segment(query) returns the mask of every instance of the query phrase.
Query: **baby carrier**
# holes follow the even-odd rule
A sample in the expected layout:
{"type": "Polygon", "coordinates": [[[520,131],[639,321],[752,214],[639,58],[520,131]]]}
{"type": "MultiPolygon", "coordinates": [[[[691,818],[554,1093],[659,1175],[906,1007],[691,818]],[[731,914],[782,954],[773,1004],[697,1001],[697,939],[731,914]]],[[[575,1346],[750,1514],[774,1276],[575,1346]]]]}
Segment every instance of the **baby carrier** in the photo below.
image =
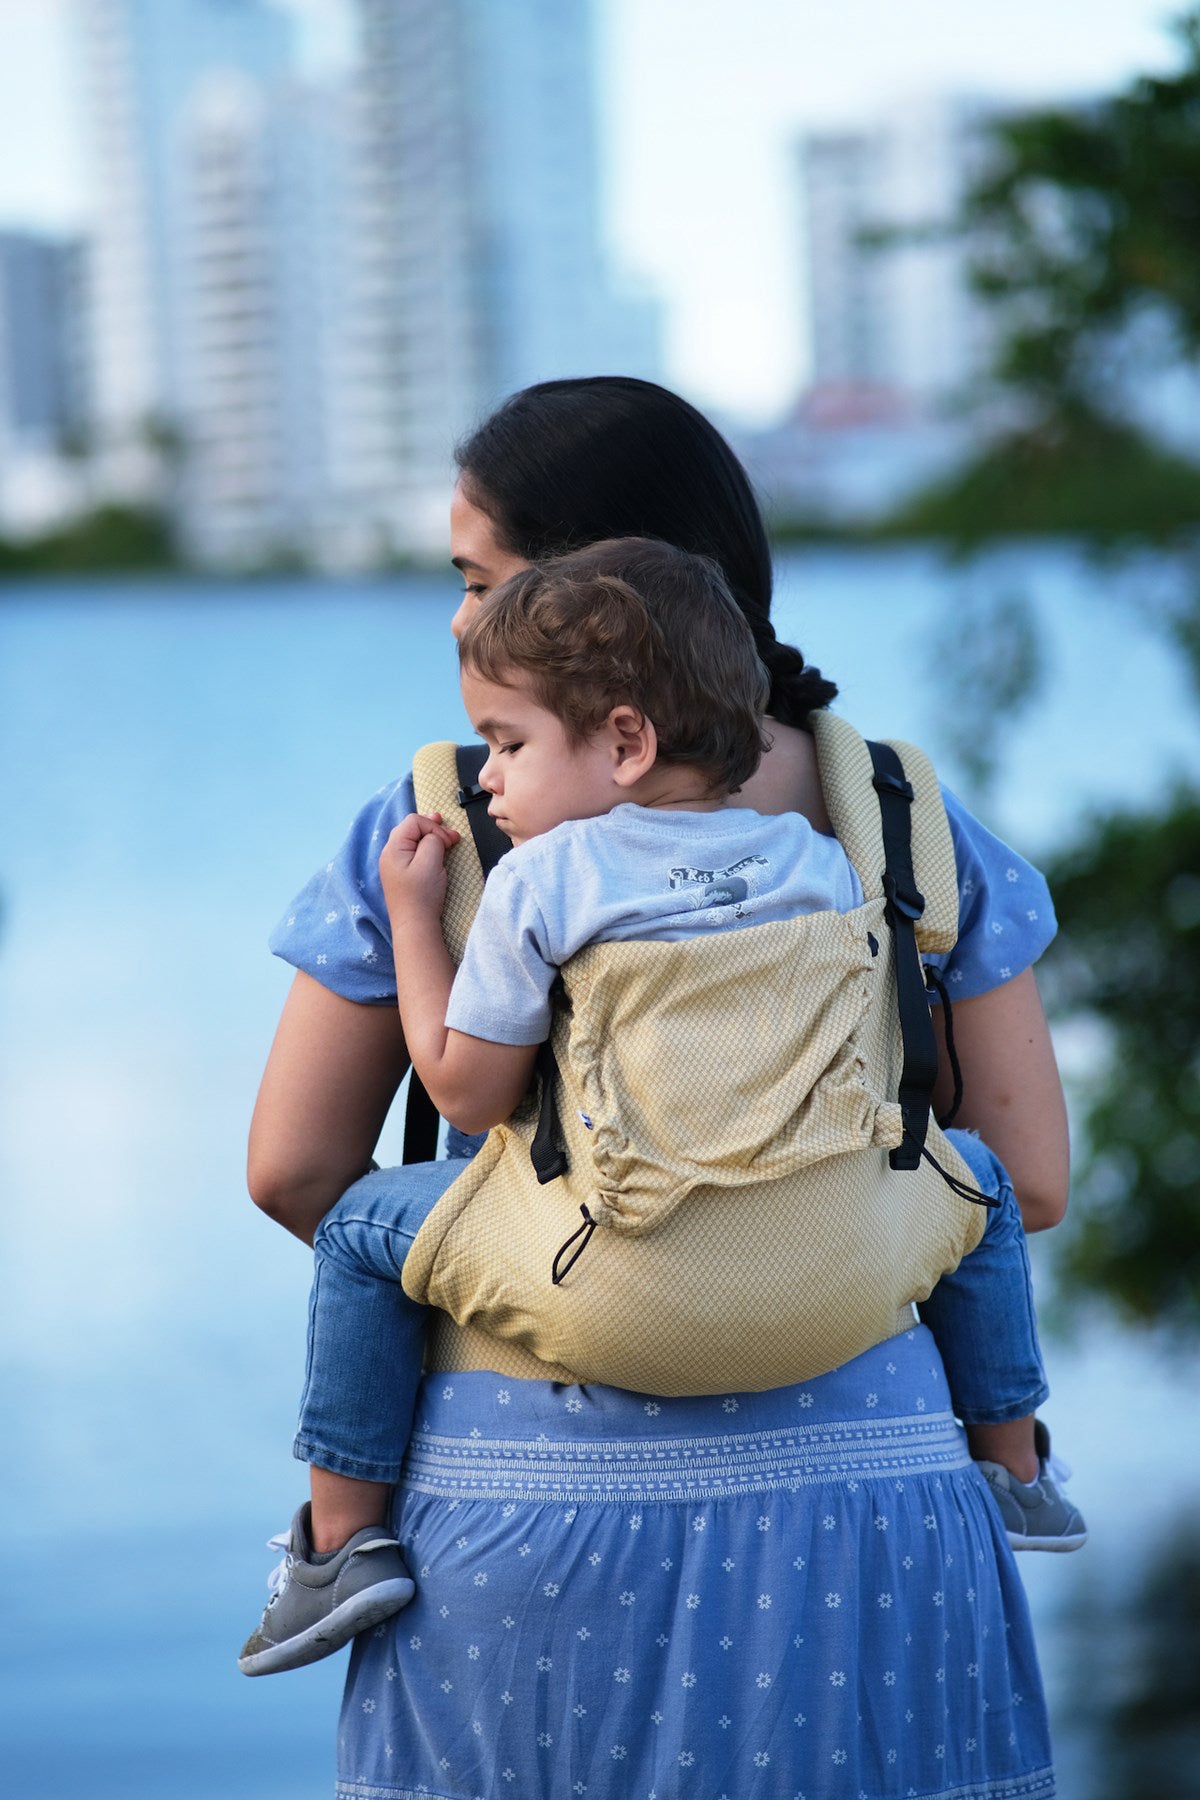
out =
{"type": "MultiPolygon", "coordinates": [[[[834,829],[861,880],[865,902],[850,913],[823,912],[683,942],[624,941],[590,944],[564,967],[550,1040],[540,1056],[537,1088],[487,1142],[426,1218],[402,1270],[406,1292],[448,1316],[434,1331],[432,1366],[475,1367],[673,1395],[769,1389],[815,1377],[912,1324],[912,1306],[978,1242],[984,1218],[967,1168],[928,1114],[937,1061],[919,953],[949,951],[957,936],[958,894],[952,840],[932,767],[911,745],[868,745],[847,722],[823,711],[812,719],[822,787],[834,829]]],[[[461,780],[453,744],[420,751],[414,772],[418,808],[437,811],[463,835],[449,859],[443,931],[457,962],[484,883],[471,814],[486,847],[486,795],[461,780]]]]}

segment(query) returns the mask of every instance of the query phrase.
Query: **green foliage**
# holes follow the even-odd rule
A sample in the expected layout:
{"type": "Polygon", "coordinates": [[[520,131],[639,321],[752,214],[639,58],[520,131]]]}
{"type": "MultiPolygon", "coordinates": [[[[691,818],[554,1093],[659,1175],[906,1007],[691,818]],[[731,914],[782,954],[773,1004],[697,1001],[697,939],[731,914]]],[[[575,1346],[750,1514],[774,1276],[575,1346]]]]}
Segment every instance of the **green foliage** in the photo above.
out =
{"type": "Polygon", "coordinates": [[[1086,107],[1033,112],[998,124],[991,130],[991,164],[969,192],[963,223],[976,245],[975,280],[978,291],[994,305],[1003,329],[995,375],[1007,393],[1020,392],[1054,415],[1079,405],[1087,415],[1114,373],[1113,344],[1150,307],[1170,319],[1178,351],[1186,355],[1200,349],[1200,11],[1191,11],[1173,27],[1184,57],[1177,75],[1139,78],[1124,92],[1086,107]]]}
{"type": "Polygon", "coordinates": [[[969,793],[981,796],[990,786],[997,771],[1002,741],[1014,719],[1027,709],[1040,693],[1045,675],[1042,641],[1029,599],[1020,592],[992,594],[960,593],[951,597],[944,628],[946,640],[956,642],[956,651],[942,672],[941,731],[944,740],[964,774],[969,793]]]}
{"type": "MultiPolygon", "coordinates": [[[[995,347],[990,374],[974,398],[992,423],[992,441],[956,475],[927,491],[887,523],[889,530],[945,536],[962,551],[1012,533],[1069,533],[1102,551],[1135,542],[1166,544],[1194,531],[1200,518],[1200,465],[1155,443],[1133,420],[1137,386],[1146,373],[1178,366],[1200,355],[1200,14],[1199,8],[1176,22],[1182,65],[1173,76],[1140,78],[1118,95],[1077,107],[1039,110],[990,123],[983,166],[950,233],[969,248],[974,286],[992,316],[995,347]]],[[[898,235],[928,239],[928,230],[898,235]]]]}
{"type": "Polygon", "coordinates": [[[0,579],[44,575],[161,570],[179,566],[166,521],[158,514],[110,504],[85,515],[55,533],[22,542],[0,541],[0,579]]]}
{"type": "Polygon", "coordinates": [[[1186,539],[1200,529],[1200,466],[1154,443],[1129,424],[1075,408],[1068,415],[995,440],[948,480],[925,491],[888,520],[888,534],[942,537],[961,555],[998,536],[1042,533],[1085,538],[1097,551],[1148,543],[1170,545],[1186,539]]]}
{"type": "MultiPolygon", "coordinates": [[[[1175,579],[1140,596],[1189,662],[1200,695],[1200,465],[1154,441],[1138,422],[1139,379],[1200,358],[1200,8],[1174,26],[1182,57],[1175,74],[1137,79],[1123,93],[1080,107],[1040,110],[992,124],[985,164],[955,229],[971,246],[975,285],[993,317],[995,356],[980,395],[992,438],[966,467],[913,502],[892,525],[944,538],[964,556],[1003,534],[1071,533],[1096,557],[1153,544],[1175,579]]],[[[1099,1294],[1130,1321],[1196,1340],[1200,1330],[1200,787],[1180,788],[1146,815],[1119,813],[1093,820],[1048,871],[1063,930],[1045,965],[1052,1008],[1099,1026],[1098,1057],[1083,1086],[1082,1138],[1071,1218],[1060,1235],[1064,1299],[1099,1294]]],[[[1005,686],[1003,665],[986,681],[999,633],[990,631],[962,674],[956,711],[976,735],[995,729],[1024,705],[1037,671],[1036,649],[1020,646],[1005,686]]],[[[988,773],[985,742],[976,778],[988,773]]]]}
{"type": "Polygon", "coordinates": [[[1086,1769],[1075,1765],[1072,1792],[1097,1800],[1200,1800],[1200,1590],[1200,1539],[1192,1509],[1146,1534],[1148,1554],[1116,1569],[1109,1563],[1083,1570],[1055,1620],[1064,1689],[1057,1709],[1064,1741],[1087,1734],[1086,1769]]]}
{"type": "Polygon", "coordinates": [[[1066,1228],[1060,1268],[1068,1283],[1105,1296],[1130,1320],[1200,1337],[1200,789],[1179,789],[1155,815],[1114,814],[1100,821],[1048,870],[1061,925],[1061,937],[1047,960],[1051,1003],[1058,1011],[1090,1013],[1104,1025],[1107,1043],[1102,1068],[1089,1084],[1083,1116],[1085,1146],[1070,1228],[1066,1228]]]}
{"type": "Polygon", "coordinates": [[[1200,1659],[1195,1652],[1200,1638],[1200,1541],[1193,1527],[1186,1536],[1182,1531],[1160,1548],[1139,1594],[1132,1623],[1132,1652],[1125,1696],[1111,1714],[1105,1788],[1109,1800],[1158,1800],[1167,1793],[1175,1800],[1200,1800],[1200,1659]]]}

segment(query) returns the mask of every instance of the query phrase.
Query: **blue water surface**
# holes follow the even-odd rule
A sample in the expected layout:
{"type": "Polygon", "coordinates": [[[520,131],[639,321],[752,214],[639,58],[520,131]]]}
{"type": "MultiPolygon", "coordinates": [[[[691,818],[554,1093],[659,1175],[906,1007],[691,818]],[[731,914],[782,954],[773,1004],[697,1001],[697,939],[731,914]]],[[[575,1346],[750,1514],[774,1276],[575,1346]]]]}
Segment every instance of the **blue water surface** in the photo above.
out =
{"type": "MultiPolygon", "coordinates": [[[[341,1661],[254,1683],[237,1674],[235,1652],[258,1615],[269,1559],[262,1540],[286,1523],[304,1488],[288,1450],[301,1372],[308,1256],[245,1200],[243,1144],[255,1089],[289,975],[264,952],[266,931],[371,790],[404,770],[421,741],[466,735],[448,626],[457,586],[450,574],[379,581],[10,585],[0,590],[0,1011],[0,1149],[7,1290],[0,1334],[10,1453],[5,1483],[9,1579],[0,1660],[6,1728],[0,1779],[20,1800],[286,1800],[328,1795],[341,1661]]],[[[1087,804],[1146,801],[1176,768],[1195,767],[1200,735],[1182,671],[1139,607],[1136,577],[1102,582],[1067,549],[1016,553],[969,579],[1025,586],[1051,645],[1051,674],[1039,703],[1009,732],[989,821],[1032,855],[1072,832],[1087,804]]],[[[779,628],[843,683],[843,709],[867,732],[914,737],[941,761],[947,682],[965,581],[923,550],[791,555],[781,566],[779,628]]],[[[1168,1375],[1109,1339],[1058,1357],[1056,1432],[1071,1438],[1106,1567],[1126,1554],[1122,1472],[1155,1452],[1182,1403],[1168,1375]],[[1118,1448],[1095,1418],[1137,1406],[1118,1448]]],[[[1054,1690],[1054,1617],[1082,1559],[1026,1558],[1054,1690]]],[[[1083,1800],[1084,1759],[1064,1721],[1066,1800],[1083,1800]]],[[[1176,1491],[1200,1472],[1175,1456],[1176,1491]]],[[[398,1159],[398,1130],[390,1124],[383,1154],[398,1159]]]]}

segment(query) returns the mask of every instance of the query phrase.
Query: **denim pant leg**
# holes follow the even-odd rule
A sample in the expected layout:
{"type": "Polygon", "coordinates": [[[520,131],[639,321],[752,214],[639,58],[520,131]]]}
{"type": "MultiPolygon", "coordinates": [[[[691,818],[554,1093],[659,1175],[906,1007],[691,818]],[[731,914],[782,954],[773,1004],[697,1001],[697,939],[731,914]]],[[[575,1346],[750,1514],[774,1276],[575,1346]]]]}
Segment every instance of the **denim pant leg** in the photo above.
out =
{"type": "Polygon", "coordinates": [[[985,1230],[976,1248],[963,1258],[956,1271],[942,1278],[919,1310],[922,1322],[930,1328],[944,1361],[954,1413],[965,1423],[1001,1423],[1030,1415],[1049,1395],[1036,1329],[1028,1254],[1019,1210],[1008,1175],[994,1153],[970,1133],[952,1129],[947,1135],[968,1164],[981,1191],[1000,1199],[999,1208],[989,1208],[985,1230]]]}
{"type": "Polygon", "coordinates": [[[411,1429],[416,1392],[422,1370],[426,1309],[410,1299],[401,1287],[401,1271],[415,1235],[435,1203],[464,1169],[462,1159],[375,1170],[353,1185],[320,1224],[314,1241],[315,1270],[310,1299],[306,1378],[294,1448],[296,1458],[357,1479],[392,1483],[398,1480],[411,1429]]]}

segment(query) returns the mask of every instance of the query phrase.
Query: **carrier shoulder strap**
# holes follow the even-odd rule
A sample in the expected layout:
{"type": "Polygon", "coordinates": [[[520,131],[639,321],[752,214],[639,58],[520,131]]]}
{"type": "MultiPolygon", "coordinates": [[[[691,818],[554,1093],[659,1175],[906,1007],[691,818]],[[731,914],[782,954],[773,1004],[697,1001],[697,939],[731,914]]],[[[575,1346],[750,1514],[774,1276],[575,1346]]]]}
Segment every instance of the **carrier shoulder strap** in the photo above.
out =
{"type": "Polygon", "coordinates": [[[938,1071],[938,1056],[915,929],[925,909],[925,898],[916,886],[912,850],[912,810],[915,793],[893,746],[870,741],[867,745],[875,772],[873,784],[878,796],[884,855],[882,883],[886,903],[884,916],[893,934],[895,949],[894,965],[903,1057],[898,1093],[904,1132],[902,1142],[889,1153],[889,1165],[896,1170],[917,1169],[926,1138],[934,1088],[938,1071]]]}
{"type": "Polygon", "coordinates": [[[904,1126],[904,1141],[889,1154],[893,1169],[916,1169],[924,1149],[939,1062],[920,953],[951,949],[957,938],[958,892],[953,845],[940,791],[929,760],[914,746],[898,742],[867,743],[848,722],[824,711],[813,718],[823,792],[835,831],[859,873],[866,899],[885,899],[885,917],[894,937],[897,1001],[902,1043],[902,1066],[898,1095],[904,1126]]]}
{"type": "MultiPolygon", "coordinates": [[[[486,812],[487,795],[477,781],[487,754],[486,746],[437,742],[420,748],[414,760],[413,779],[418,811],[439,811],[445,823],[459,832],[461,841],[447,857],[447,893],[442,915],[443,936],[453,961],[461,961],[467,935],[482,896],[484,881],[511,843],[486,812]]],[[[435,1160],[440,1118],[414,1070],[409,1077],[405,1121],[403,1159],[405,1163],[435,1160]]]]}
{"type": "Polygon", "coordinates": [[[512,847],[510,839],[502,832],[487,810],[488,792],[478,784],[478,778],[489,752],[485,744],[455,745],[456,772],[459,785],[456,799],[466,812],[475,847],[485,881],[502,856],[512,847]]]}
{"type": "MultiPolygon", "coordinates": [[[[875,767],[866,741],[848,721],[823,709],[810,716],[823,795],[835,833],[859,875],[867,900],[882,896],[884,862],[879,803],[875,783],[875,767]]],[[[924,896],[925,908],[915,926],[917,944],[923,955],[949,951],[958,939],[959,898],[954,847],[937,777],[927,757],[918,747],[900,740],[884,740],[899,758],[913,793],[911,808],[912,857],[917,890],[924,896]]]]}

